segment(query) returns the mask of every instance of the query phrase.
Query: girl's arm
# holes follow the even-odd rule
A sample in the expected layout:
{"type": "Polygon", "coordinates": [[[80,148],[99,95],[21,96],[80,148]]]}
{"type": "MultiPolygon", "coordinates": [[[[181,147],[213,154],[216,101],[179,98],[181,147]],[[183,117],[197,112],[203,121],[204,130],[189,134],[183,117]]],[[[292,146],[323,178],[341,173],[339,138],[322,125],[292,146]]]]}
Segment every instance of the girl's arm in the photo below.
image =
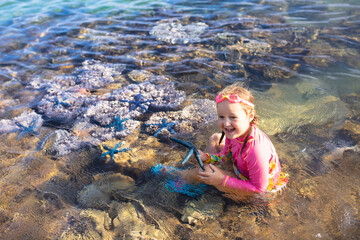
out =
{"type": "Polygon", "coordinates": [[[221,161],[225,162],[230,156],[231,158],[231,152],[228,151],[229,147],[229,144],[230,140],[226,138],[224,147],[219,153],[215,154],[203,153],[203,155],[201,157],[204,163],[213,164],[214,164],[221,161]]]}

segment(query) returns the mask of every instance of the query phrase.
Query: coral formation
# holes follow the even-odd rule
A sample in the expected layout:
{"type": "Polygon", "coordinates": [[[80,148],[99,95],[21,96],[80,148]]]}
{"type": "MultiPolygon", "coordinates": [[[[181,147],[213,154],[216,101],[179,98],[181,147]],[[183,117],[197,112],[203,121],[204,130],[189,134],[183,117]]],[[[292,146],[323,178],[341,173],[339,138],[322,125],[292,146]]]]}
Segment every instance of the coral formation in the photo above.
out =
{"type": "Polygon", "coordinates": [[[0,133],[5,133],[18,132],[17,140],[21,140],[20,139],[29,135],[38,135],[38,130],[42,127],[43,123],[43,121],[42,116],[38,114],[33,111],[26,111],[15,117],[11,119],[4,119],[0,120],[0,133]]]}
{"type": "Polygon", "coordinates": [[[30,83],[30,86],[36,89],[46,89],[47,91],[51,91],[51,89],[58,89],[64,91],[75,91],[81,89],[86,89],[90,90],[95,89],[102,88],[106,86],[111,83],[116,82],[117,77],[120,76],[125,69],[125,65],[123,64],[104,63],[96,60],[87,60],[83,62],[82,67],[76,69],[72,74],[68,75],[56,75],[50,79],[44,79],[41,77],[34,77],[30,83]]]}
{"type": "Polygon", "coordinates": [[[200,35],[205,31],[208,26],[207,24],[201,22],[197,23],[193,23],[186,25],[182,25],[181,23],[171,22],[169,23],[160,23],[154,26],[150,31],[150,35],[155,36],[159,40],[164,41],[171,44],[178,44],[176,43],[185,44],[197,42],[201,40],[200,35]]]}
{"type": "Polygon", "coordinates": [[[65,130],[60,129],[51,133],[42,140],[43,141],[39,147],[41,149],[48,154],[50,154],[56,156],[62,156],[67,154],[73,151],[76,151],[86,146],[87,144],[74,134],[71,133],[65,130]]]}
{"type": "Polygon", "coordinates": [[[57,124],[68,124],[72,123],[80,116],[85,112],[88,107],[95,103],[96,97],[89,96],[85,95],[79,95],[75,92],[66,92],[58,90],[48,94],[44,96],[42,100],[36,105],[36,109],[39,113],[44,115],[45,120],[53,122],[57,124]]]}

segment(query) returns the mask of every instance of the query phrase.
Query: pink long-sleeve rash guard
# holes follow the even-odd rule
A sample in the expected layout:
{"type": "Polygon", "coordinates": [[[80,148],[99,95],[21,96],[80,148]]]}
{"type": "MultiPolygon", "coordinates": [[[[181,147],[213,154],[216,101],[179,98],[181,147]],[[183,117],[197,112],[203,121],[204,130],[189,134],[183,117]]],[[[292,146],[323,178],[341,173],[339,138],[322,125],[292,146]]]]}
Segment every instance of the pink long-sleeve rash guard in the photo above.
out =
{"type": "Polygon", "coordinates": [[[237,177],[225,176],[222,185],[225,187],[246,191],[257,192],[265,192],[269,186],[269,182],[272,180],[274,185],[277,182],[281,169],[276,151],[271,141],[265,133],[264,133],[254,125],[250,136],[240,157],[241,148],[244,142],[245,138],[227,139],[226,137],[224,149],[220,153],[212,155],[208,155],[207,163],[212,163],[229,160],[229,151],[231,151],[234,171],[237,177]]]}

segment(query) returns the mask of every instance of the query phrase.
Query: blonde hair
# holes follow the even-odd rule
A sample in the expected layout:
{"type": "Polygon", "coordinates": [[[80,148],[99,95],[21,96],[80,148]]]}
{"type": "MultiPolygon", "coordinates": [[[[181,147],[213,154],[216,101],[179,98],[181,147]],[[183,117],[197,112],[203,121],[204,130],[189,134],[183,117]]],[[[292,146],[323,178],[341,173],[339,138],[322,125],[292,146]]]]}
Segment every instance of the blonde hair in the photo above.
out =
{"type": "MultiPolygon", "coordinates": [[[[225,95],[229,95],[234,94],[238,95],[241,98],[253,104],[254,104],[254,98],[251,92],[243,87],[242,88],[243,84],[241,82],[237,82],[226,87],[217,94],[225,95]]],[[[256,124],[258,120],[258,118],[256,114],[255,109],[247,104],[241,103],[240,103],[247,114],[249,114],[252,110],[254,113],[254,117],[251,122],[251,124],[256,124]]]]}

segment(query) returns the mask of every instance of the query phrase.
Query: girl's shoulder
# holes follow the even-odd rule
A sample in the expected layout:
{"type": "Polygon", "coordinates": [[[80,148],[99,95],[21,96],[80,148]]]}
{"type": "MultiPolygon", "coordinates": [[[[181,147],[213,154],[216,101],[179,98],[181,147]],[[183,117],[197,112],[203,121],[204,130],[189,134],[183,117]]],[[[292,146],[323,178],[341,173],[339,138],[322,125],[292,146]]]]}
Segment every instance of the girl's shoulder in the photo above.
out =
{"type": "Polygon", "coordinates": [[[255,127],[252,135],[252,139],[250,148],[255,151],[268,151],[272,152],[274,148],[273,144],[269,137],[261,130],[257,127],[255,127]]]}
{"type": "Polygon", "coordinates": [[[251,136],[251,138],[258,140],[265,139],[270,141],[270,140],[266,133],[265,133],[255,125],[253,125],[253,130],[251,136]]]}

